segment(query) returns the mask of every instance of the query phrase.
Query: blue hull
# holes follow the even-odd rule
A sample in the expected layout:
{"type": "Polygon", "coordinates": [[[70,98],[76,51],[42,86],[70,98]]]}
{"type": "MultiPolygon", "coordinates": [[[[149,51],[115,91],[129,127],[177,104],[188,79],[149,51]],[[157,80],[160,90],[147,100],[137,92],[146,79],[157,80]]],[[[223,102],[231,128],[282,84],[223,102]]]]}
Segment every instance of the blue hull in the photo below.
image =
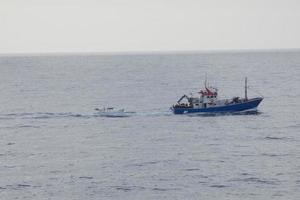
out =
{"type": "Polygon", "coordinates": [[[179,108],[173,107],[172,109],[175,115],[176,114],[196,113],[228,113],[239,112],[254,109],[258,108],[257,107],[263,99],[264,98],[252,98],[254,99],[250,99],[246,102],[237,103],[223,106],[218,106],[206,108],[179,108]]]}

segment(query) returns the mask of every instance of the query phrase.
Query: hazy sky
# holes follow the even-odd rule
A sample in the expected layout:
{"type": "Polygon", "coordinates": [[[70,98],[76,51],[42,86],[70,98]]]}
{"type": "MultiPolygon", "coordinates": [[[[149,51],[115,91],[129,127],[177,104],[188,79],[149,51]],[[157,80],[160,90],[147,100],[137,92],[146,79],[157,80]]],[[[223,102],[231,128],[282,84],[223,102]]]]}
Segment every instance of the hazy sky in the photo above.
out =
{"type": "Polygon", "coordinates": [[[0,0],[0,53],[33,52],[92,52],[131,51],[186,50],[239,49],[300,48],[300,0],[0,0]]]}

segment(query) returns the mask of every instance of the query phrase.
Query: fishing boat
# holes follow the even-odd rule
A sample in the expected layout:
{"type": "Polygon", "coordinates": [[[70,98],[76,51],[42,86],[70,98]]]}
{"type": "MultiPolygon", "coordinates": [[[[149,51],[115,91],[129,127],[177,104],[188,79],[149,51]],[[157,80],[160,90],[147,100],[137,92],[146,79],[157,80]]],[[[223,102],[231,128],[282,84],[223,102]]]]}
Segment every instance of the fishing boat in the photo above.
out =
{"type": "Polygon", "coordinates": [[[184,95],[177,101],[177,104],[172,106],[171,109],[174,114],[202,113],[232,113],[246,111],[256,111],[258,106],[263,99],[263,97],[247,98],[247,91],[248,88],[247,83],[247,78],[245,78],[245,94],[244,98],[238,97],[234,97],[230,99],[218,99],[218,92],[217,88],[207,86],[207,82],[205,79],[205,88],[199,91],[199,96],[196,97],[184,95]],[[185,98],[186,102],[182,102],[185,98]]]}

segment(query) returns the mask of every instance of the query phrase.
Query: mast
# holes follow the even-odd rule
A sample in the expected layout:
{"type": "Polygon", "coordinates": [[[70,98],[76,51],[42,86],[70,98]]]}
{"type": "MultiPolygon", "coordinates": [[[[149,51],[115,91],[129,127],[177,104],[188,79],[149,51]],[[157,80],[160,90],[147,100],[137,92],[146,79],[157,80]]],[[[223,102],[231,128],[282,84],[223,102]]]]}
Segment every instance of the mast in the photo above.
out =
{"type": "Polygon", "coordinates": [[[247,93],[247,77],[245,77],[245,100],[248,100],[247,93]]]}

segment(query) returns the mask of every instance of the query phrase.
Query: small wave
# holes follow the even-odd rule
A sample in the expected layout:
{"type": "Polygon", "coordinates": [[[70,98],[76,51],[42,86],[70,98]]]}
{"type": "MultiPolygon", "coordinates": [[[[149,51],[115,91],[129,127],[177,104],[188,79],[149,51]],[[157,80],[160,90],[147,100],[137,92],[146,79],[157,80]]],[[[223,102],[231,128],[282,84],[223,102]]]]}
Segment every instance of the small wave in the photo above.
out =
{"type": "Polygon", "coordinates": [[[133,190],[143,190],[146,188],[139,186],[113,186],[111,187],[117,190],[120,190],[126,192],[133,190]]]}
{"type": "Polygon", "coordinates": [[[93,179],[93,177],[89,176],[81,176],[78,178],[83,179],[93,179]]]}
{"type": "Polygon", "coordinates": [[[188,169],[183,169],[186,171],[197,171],[201,169],[198,168],[192,168],[188,169]]]}
{"type": "Polygon", "coordinates": [[[244,176],[248,176],[252,174],[246,173],[241,173],[240,175],[244,176]]]}
{"type": "Polygon", "coordinates": [[[36,114],[34,113],[30,113],[24,112],[26,113],[13,113],[1,114],[1,116],[15,117],[24,116],[28,116],[36,114]]]}
{"type": "Polygon", "coordinates": [[[132,190],[130,187],[115,187],[116,190],[121,190],[126,192],[132,190]]]}
{"type": "Polygon", "coordinates": [[[161,161],[151,161],[147,162],[137,163],[126,165],[129,166],[133,166],[140,167],[148,165],[153,165],[158,163],[161,161]]]}
{"type": "Polygon", "coordinates": [[[209,187],[218,188],[223,188],[228,187],[230,186],[224,185],[220,185],[216,184],[218,185],[212,185],[209,187]]]}
{"type": "Polygon", "coordinates": [[[254,183],[269,184],[274,185],[278,183],[278,180],[274,179],[268,180],[261,179],[254,177],[250,177],[248,178],[243,178],[233,179],[230,181],[239,182],[243,182],[254,183]]]}
{"type": "Polygon", "coordinates": [[[21,188],[27,187],[31,187],[31,185],[27,184],[17,184],[17,187],[23,187],[21,188]]]}
{"type": "Polygon", "coordinates": [[[179,190],[179,188],[162,188],[156,187],[151,189],[154,191],[164,192],[167,191],[172,191],[179,190]]]}
{"type": "Polygon", "coordinates": [[[63,172],[60,170],[51,170],[53,171],[49,171],[49,173],[56,174],[63,172]]]}
{"type": "Polygon", "coordinates": [[[26,128],[40,128],[40,126],[26,125],[17,125],[15,126],[10,126],[0,127],[0,129],[11,129],[26,128]]]}
{"type": "Polygon", "coordinates": [[[299,128],[300,126],[300,124],[294,124],[296,125],[291,125],[285,128],[299,128]]]}
{"type": "Polygon", "coordinates": [[[245,157],[252,157],[256,155],[253,154],[242,154],[238,156],[245,157]]]}
{"type": "Polygon", "coordinates": [[[8,120],[15,119],[13,117],[0,117],[0,120],[8,120]]]}
{"type": "Polygon", "coordinates": [[[167,191],[169,189],[163,188],[154,188],[151,190],[158,191],[167,191]]]}
{"type": "Polygon", "coordinates": [[[202,179],[208,179],[209,177],[210,176],[202,175],[195,175],[195,177],[202,179]]]}
{"type": "Polygon", "coordinates": [[[283,140],[288,138],[286,137],[276,137],[269,136],[265,137],[265,139],[270,140],[283,140]]]}
{"type": "Polygon", "coordinates": [[[19,125],[21,126],[17,126],[17,128],[40,128],[40,126],[26,125],[19,125]]]}
{"type": "Polygon", "coordinates": [[[10,166],[6,165],[2,167],[7,168],[9,168],[10,169],[18,167],[15,165],[10,165],[12,166],[8,165],[10,166]]]}
{"type": "Polygon", "coordinates": [[[149,165],[154,165],[162,163],[169,164],[173,163],[173,162],[177,160],[158,160],[156,161],[151,161],[138,163],[134,163],[126,165],[126,167],[141,167],[149,165]]]}
{"type": "Polygon", "coordinates": [[[283,197],[284,195],[285,194],[277,193],[272,195],[274,197],[283,197]]]}
{"type": "Polygon", "coordinates": [[[260,155],[263,155],[261,156],[275,157],[289,156],[291,154],[274,154],[264,153],[260,155]]]}

